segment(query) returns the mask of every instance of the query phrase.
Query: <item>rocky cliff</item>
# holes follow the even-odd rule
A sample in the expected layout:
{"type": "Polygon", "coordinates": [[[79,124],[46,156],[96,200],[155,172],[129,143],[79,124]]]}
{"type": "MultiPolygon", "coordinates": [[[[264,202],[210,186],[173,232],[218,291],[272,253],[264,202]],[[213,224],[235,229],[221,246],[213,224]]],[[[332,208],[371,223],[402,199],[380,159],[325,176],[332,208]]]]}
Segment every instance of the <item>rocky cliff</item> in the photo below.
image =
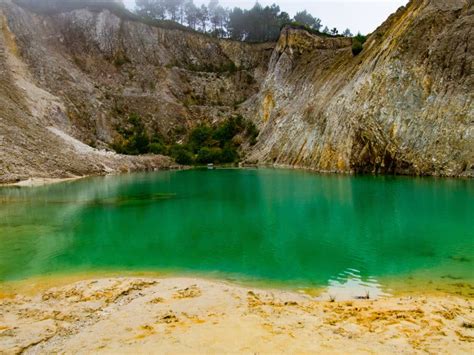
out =
{"type": "Polygon", "coordinates": [[[161,28],[123,17],[109,10],[80,9],[64,12],[36,13],[7,0],[0,0],[0,182],[12,181],[33,176],[63,177],[161,167],[172,163],[164,157],[126,157],[107,151],[117,132],[130,113],[139,113],[151,135],[158,133],[173,141],[180,142],[189,130],[201,122],[216,122],[238,112],[257,123],[261,130],[257,145],[247,152],[246,162],[310,168],[320,171],[343,172],[365,172],[459,176],[474,176],[473,32],[474,12],[472,0],[414,0],[391,17],[369,37],[361,54],[352,56],[350,39],[320,37],[298,29],[284,28],[278,43],[252,44],[215,39],[198,33],[161,28]]]}
{"type": "Polygon", "coordinates": [[[157,156],[141,157],[132,157],[122,156],[109,152],[96,150],[74,138],[58,128],[63,126],[67,130],[74,130],[73,126],[64,123],[67,111],[63,100],[53,95],[41,87],[23,60],[20,47],[8,26],[7,19],[3,13],[0,16],[0,183],[15,182],[33,177],[44,178],[52,177],[63,178],[82,176],[90,174],[100,174],[117,171],[143,170],[169,166],[173,163],[169,158],[157,156]]]}
{"type": "Polygon", "coordinates": [[[7,182],[34,176],[62,177],[152,168],[169,165],[169,159],[153,157],[125,157],[106,151],[131,112],[140,115],[149,133],[162,135],[179,142],[191,128],[202,122],[216,122],[237,112],[240,104],[258,92],[259,84],[265,75],[274,44],[250,44],[216,39],[197,33],[161,28],[125,18],[107,9],[99,11],[84,8],[66,12],[36,13],[9,0],[0,0],[0,47],[3,68],[1,82],[5,89],[0,95],[0,100],[6,100],[15,112],[9,110],[6,103],[0,110],[0,148],[0,181],[7,182]]]}
{"type": "Polygon", "coordinates": [[[351,41],[346,39],[321,38],[302,31],[287,28],[283,32],[270,61],[269,70],[256,101],[255,117],[262,130],[258,144],[247,160],[251,162],[293,166],[333,172],[362,172],[454,176],[473,176],[474,166],[474,7],[472,1],[458,0],[414,0],[391,17],[368,38],[362,53],[354,57],[351,51],[351,41]]]}

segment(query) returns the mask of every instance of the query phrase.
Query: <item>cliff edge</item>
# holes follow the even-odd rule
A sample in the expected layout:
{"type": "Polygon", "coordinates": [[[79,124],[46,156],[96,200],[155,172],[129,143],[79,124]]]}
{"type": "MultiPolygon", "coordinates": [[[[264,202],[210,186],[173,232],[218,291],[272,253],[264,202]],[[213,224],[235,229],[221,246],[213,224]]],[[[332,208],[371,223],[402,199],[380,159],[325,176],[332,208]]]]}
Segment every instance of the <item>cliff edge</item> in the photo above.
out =
{"type": "Polygon", "coordinates": [[[217,123],[237,113],[253,121],[261,129],[257,144],[246,151],[246,163],[306,168],[324,172],[399,174],[474,177],[474,36],[474,6],[472,0],[413,0],[394,14],[369,37],[361,53],[354,56],[351,50],[352,39],[323,37],[292,27],[284,28],[277,43],[252,44],[214,38],[190,31],[162,28],[121,16],[107,9],[77,9],[47,13],[37,13],[7,0],[1,0],[0,8],[0,182],[10,182],[35,177],[63,177],[157,168],[173,164],[170,159],[158,156],[131,157],[115,154],[110,147],[131,113],[139,114],[148,133],[162,136],[174,143],[182,142],[190,130],[201,123],[217,123]]]}
{"type": "Polygon", "coordinates": [[[474,48],[474,7],[471,1],[414,0],[393,15],[368,38],[361,54],[353,56],[350,42],[346,39],[323,38],[298,29],[288,28],[284,29],[271,59],[268,73],[260,91],[254,118],[262,130],[258,144],[248,158],[249,162],[301,167],[322,171],[347,173],[352,172],[450,176],[474,176],[474,74],[473,70],[474,48]]]}

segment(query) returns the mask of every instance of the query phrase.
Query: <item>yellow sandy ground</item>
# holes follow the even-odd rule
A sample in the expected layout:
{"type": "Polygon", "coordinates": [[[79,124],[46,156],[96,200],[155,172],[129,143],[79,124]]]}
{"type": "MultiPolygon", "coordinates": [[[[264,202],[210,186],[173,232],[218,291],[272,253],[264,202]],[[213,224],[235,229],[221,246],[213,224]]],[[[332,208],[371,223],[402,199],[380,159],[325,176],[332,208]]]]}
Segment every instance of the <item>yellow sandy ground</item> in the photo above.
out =
{"type": "Polygon", "coordinates": [[[0,353],[89,353],[93,352],[112,353],[365,353],[474,353],[474,320],[472,299],[453,296],[416,296],[394,297],[375,300],[359,300],[339,302],[319,301],[309,295],[278,290],[266,290],[237,286],[223,282],[191,278],[177,278],[116,277],[104,279],[87,280],[51,288],[20,292],[0,295],[0,353]]]}

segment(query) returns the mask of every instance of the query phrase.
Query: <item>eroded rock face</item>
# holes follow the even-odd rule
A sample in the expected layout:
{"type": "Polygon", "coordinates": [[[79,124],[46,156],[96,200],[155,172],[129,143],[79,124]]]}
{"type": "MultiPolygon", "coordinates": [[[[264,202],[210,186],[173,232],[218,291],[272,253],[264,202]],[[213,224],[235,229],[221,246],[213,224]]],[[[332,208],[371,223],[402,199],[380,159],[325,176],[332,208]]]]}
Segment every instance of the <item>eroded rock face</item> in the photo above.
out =
{"type": "Polygon", "coordinates": [[[81,143],[106,150],[117,135],[117,130],[132,112],[139,114],[150,134],[159,133],[175,141],[182,139],[191,128],[202,122],[216,122],[238,112],[239,104],[258,92],[259,85],[266,72],[268,59],[272,52],[274,44],[248,44],[211,38],[203,35],[154,27],[138,22],[125,20],[106,10],[95,12],[84,9],[55,14],[43,15],[31,12],[9,1],[0,1],[1,28],[0,45],[4,68],[1,80],[5,87],[0,99],[9,101],[15,114],[7,110],[7,105],[0,109],[2,120],[0,124],[1,147],[0,182],[7,182],[30,177],[64,177],[170,166],[170,159],[124,157],[81,147],[81,143]]]}
{"type": "Polygon", "coordinates": [[[150,133],[158,132],[176,142],[182,140],[190,129],[201,122],[216,122],[238,112],[253,120],[261,129],[257,146],[248,149],[246,161],[250,163],[300,167],[323,171],[348,173],[359,172],[457,176],[474,176],[474,109],[473,38],[474,8],[472,0],[414,0],[391,17],[370,36],[361,55],[352,56],[350,39],[320,37],[289,27],[283,30],[277,44],[251,44],[215,39],[196,33],[158,28],[120,18],[107,10],[96,12],[85,9],[46,15],[36,14],[5,0],[0,1],[0,59],[4,70],[0,71],[0,160],[0,181],[9,181],[31,177],[57,177],[142,169],[141,159],[114,156],[96,151],[91,156],[81,143],[106,150],[130,113],[139,113],[150,133]]]}
{"type": "Polygon", "coordinates": [[[93,174],[100,174],[138,170],[151,170],[167,167],[174,163],[169,158],[160,156],[135,157],[123,156],[111,152],[101,151],[88,146],[63,131],[74,130],[67,116],[64,101],[41,88],[29,71],[28,67],[23,61],[15,39],[8,26],[6,18],[0,14],[0,183],[14,182],[31,178],[67,178],[93,174]]]}
{"type": "Polygon", "coordinates": [[[107,10],[93,12],[85,9],[45,16],[32,13],[18,6],[10,6],[5,8],[8,24],[35,79],[51,93],[63,99],[68,117],[75,129],[74,135],[89,144],[101,146],[112,141],[115,126],[120,124],[130,113],[138,113],[143,117],[150,131],[158,131],[163,134],[171,134],[175,131],[184,132],[201,121],[215,121],[227,117],[235,111],[236,106],[258,91],[258,83],[265,73],[272,45],[251,45],[239,42],[223,41],[198,34],[152,27],[142,23],[124,20],[107,10]]]}
{"type": "Polygon", "coordinates": [[[353,58],[350,41],[344,39],[320,38],[299,30],[288,28],[284,30],[272,56],[268,74],[260,92],[255,117],[262,130],[258,144],[248,158],[249,162],[268,163],[311,168],[320,171],[343,172],[364,172],[458,176],[474,176],[474,74],[473,70],[474,46],[470,45],[474,40],[474,9],[471,2],[459,1],[416,0],[389,18],[366,42],[364,52],[353,58]]]}

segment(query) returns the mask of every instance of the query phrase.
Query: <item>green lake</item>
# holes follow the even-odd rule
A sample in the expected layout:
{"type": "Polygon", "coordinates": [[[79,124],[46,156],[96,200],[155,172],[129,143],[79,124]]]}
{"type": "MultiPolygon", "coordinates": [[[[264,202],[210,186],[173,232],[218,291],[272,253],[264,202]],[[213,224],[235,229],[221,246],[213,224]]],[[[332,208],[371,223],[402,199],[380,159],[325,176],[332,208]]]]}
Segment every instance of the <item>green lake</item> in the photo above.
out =
{"type": "Polygon", "coordinates": [[[302,171],[266,169],[185,170],[93,178],[32,188],[0,187],[0,281],[24,280],[31,277],[90,272],[122,272],[145,271],[224,278],[240,282],[265,283],[297,288],[364,287],[382,294],[395,287],[457,285],[474,295],[474,182],[470,180],[394,177],[321,175],[302,171]]]}

